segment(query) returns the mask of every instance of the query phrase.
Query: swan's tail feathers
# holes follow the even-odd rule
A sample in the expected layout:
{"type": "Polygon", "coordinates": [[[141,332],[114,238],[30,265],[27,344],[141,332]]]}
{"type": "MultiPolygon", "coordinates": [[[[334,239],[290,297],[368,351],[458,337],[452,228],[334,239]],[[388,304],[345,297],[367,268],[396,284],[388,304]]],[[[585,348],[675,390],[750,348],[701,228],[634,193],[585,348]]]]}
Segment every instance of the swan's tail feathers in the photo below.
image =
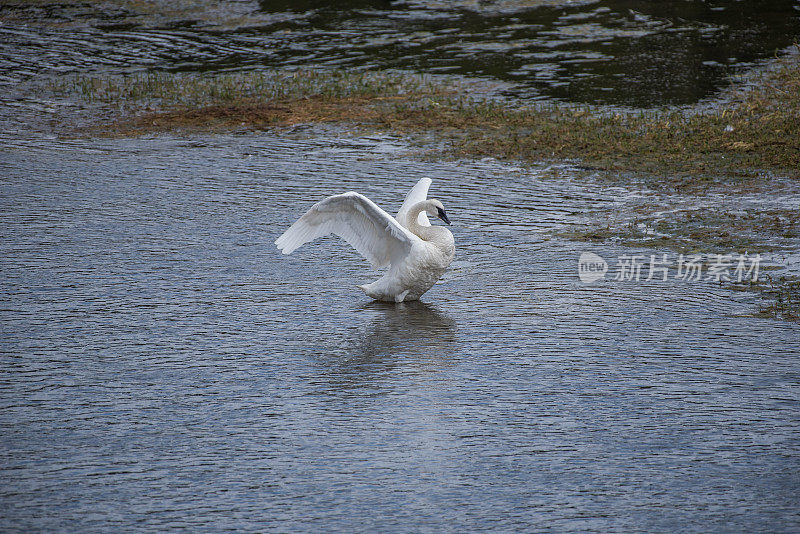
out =
{"type": "Polygon", "coordinates": [[[380,295],[376,293],[373,287],[374,282],[368,284],[358,285],[357,287],[361,289],[368,297],[375,299],[380,299],[380,295]]]}

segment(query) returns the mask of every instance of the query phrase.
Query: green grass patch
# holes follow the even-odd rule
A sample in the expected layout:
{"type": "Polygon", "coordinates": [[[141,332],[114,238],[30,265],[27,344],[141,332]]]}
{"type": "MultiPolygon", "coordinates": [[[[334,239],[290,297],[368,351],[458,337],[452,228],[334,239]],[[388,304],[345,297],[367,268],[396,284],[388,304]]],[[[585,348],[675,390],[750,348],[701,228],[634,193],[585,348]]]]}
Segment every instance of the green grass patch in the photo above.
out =
{"type": "Polygon", "coordinates": [[[126,76],[97,76],[75,75],[54,80],[49,88],[60,94],[76,95],[86,101],[122,106],[158,105],[170,110],[202,106],[252,105],[256,103],[273,103],[313,97],[331,100],[349,98],[380,98],[441,93],[443,88],[428,77],[385,73],[304,70],[291,72],[275,71],[196,75],[164,73],[145,73],[126,76]]]}
{"type": "Polygon", "coordinates": [[[796,277],[783,276],[775,277],[766,274],[761,282],[748,289],[760,292],[765,301],[759,307],[758,313],[754,314],[755,317],[778,319],[796,322],[800,322],[800,280],[796,277]]]}
{"type": "Polygon", "coordinates": [[[585,165],[615,173],[631,172],[650,178],[653,185],[679,189],[703,188],[716,183],[744,182],[768,173],[800,178],[800,53],[777,60],[771,69],[749,80],[748,89],[732,93],[729,102],[712,109],[652,110],[623,113],[600,107],[577,107],[551,104],[529,106],[471,97],[468,85],[449,86],[425,76],[379,72],[354,73],[339,71],[255,72],[195,75],[150,73],[120,77],[72,76],[54,81],[50,87],[58,93],[78,96],[82,99],[145,115],[129,133],[149,129],[242,127],[262,128],[298,122],[349,122],[406,133],[434,131],[450,144],[449,154],[458,157],[493,157],[524,161],[579,160],[585,165]],[[283,110],[264,121],[264,115],[279,108],[283,110]],[[230,120],[218,121],[221,109],[230,120]],[[214,111],[204,117],[204,108],[214,111]]]}
{"type": "Polygon", "coordinates": [[[629,218],[619,223],[615,222],[588,228],[574,228],[558,232],[557,236],[575,240],[594,242],[611,242],[633,247],[646,247],[661,250],[672,250],[684,254],[703,253],[752,253],[783,250],[795,250],[800,244],[800,212],[793,210],[763,209],[727,210],[715,208],[698,208],[640,215],[629,218]]]}
{"type": "Polygon", "coordinates": [[[457,98],[427,99],[413,105],[399,103],[394,125],[410,129],[423,127],[457,129],[460,133],[453,145],[454,155],[473,157],[496,157],[527,161],[573,159],[600,169],[622,172],[629,171],[656,177],[672,188],[703,187],[716,180],[747,179],[765,171],[797,178],[800,174],[800,54],[776,61],[774,68],[750,81],[754,88],[733,93],[730,102],[710,110],[654,110],[620,113],[597,107],[576,108],[551,104],[531,107],[516,107],[508,104],[457,98]]]}

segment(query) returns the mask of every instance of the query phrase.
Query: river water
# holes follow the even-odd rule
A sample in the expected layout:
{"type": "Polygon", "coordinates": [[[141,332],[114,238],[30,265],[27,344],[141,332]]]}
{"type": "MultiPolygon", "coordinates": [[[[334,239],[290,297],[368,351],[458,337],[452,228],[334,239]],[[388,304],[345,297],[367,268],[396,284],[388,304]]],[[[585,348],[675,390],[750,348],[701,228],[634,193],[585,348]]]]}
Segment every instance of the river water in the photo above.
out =
{"type": "Polygon", "coordinates": [[[633,2],[625,0],[512,0],[443,2],[435,0],[350,0],[334,2],[272,0],[227,2],[156,1],[147,3],[117,0],[100,8],[84,2],[3,2],[0,11],[0,82],[14,86],[25,80],[76,72],[125,73],[145,69],[190,72],[283,68],[389,69],[464,76],[495,82],[507,95],[528,100],[545,99],[642,107],[689,104],[714,96],[733,76],[762,63],[800,38],[800,7],[795,0],[701,1],[669,0],[654,2],[633,2]]]}
{"type": "MultiPolygon", "coordinates": [[[[632,213],[654,193],[605,185],[577,167],[544,164],[525,169],[493,161],[421,161],[399,137],[352,135],[343,130],[300,127],[290,131],[209,136],[159,135],[129,139],[64,139],[6,130],[0,148],[0,530],[6,532],[191,531],[293,531],[796,532],[800,527],[800,334],[798,324],[756,317],[760,296],[703,280],[613,280],[613,269],[625,255],[662,252],[580,243],[554,237],[560,229],[616,213],[632,213]],[[312,203],[330,194],[357,189],[393,213],[410,187],[423,175],[433,178],[431,194],[446,205],[458,249],[454,265],[420,302],[396,306],[373,303],[355,287],[376,277],[362,258],[336,238],[325,238],[283,257],[272,241],[312,203]],[[606,279],[584,284],[577,274],[582,252],[598,253],[613,266],[606,279]]],[[[475,4],[391,3],[348,2],[350,17],[326,18],[340,33],[321,34],[317,3],[229,3],[223,16],[209,7],[169,26],[160,14],[133,16],[128,11],[67,2],[35,14],[36,4],[24,4],[1,25],[4,81],[18,92],[4,97],[6,119],[37,100],[22,89],[62,72],[94,68],[113,73],[175,63],[186,70],[257,64],[255,51],[284,31],[295,44],[280,49],[285,64],[335,65],[311,39],[326,34],[333,46],[355,20],[404,31],[427,19],[430,32],[477,13],[503,24],[563,12],[575,21],[622,17],[644,24],[641,5],[604,2],[551,2],[475,4]]],[[[700,32],[702,14],[747,12],[758,2],[684,4],[700,13],[651,34],[665,40],[700,32]]],[[[728,209],[798,205],[797,192],[702,200],[728,209]]],[[[521,94],[560,96],[557,87],[529,80],[513,89],[521,94]]],[[[364,43],[362,56],[342,54],[341,62],[392,64],[364,43]]],[[[757,50],[744,61],[757,61],[773,44],[756,18],[757,50]]],[[[723,79],[711,77],[706,90],[658,102],[706,98],[723,79]]],[[[606,79],[601,71],[586,77],[596,99],[606,79]]],[[[426,54],[451,58],[434,38],[426,54]]],[[[794,5],[771,2],[781,14],[794,5]]],[[[485,75],[463,66],[463,75],[485,75]]]]}
{"type": "Polygon", "coordinates": [[[549,238],[551,230],[587,219],[593,210],[636,204],[638,195],[571,182],[569,167],[522,170],[492,162],[420,163],[394,138],[349,138],[324,133],[67,141],[3,151],[0,312],[3,346],[0,386],[2,433],[2,525],[4,531],[190,530],[195,531],[442,531],[493,530],[592,531],[790,531],[798,529],[800,337],[797,324],[751,317],[758,296],[726,290],[713,283],[678,280],[580,283],[577,256],[586,249],[610,258],[626,251],[549,238]],[[421,176],[433,176],[432,195],[442,200],[451,217],[458,250],[452,270],[416,305],[373,304],[355,286],[375,278],[367,263],[345,244],[330,237],[283,257],[271,242],[311,203],[333,192],[357,189],[393,212],[410,186],[421,176]]]}

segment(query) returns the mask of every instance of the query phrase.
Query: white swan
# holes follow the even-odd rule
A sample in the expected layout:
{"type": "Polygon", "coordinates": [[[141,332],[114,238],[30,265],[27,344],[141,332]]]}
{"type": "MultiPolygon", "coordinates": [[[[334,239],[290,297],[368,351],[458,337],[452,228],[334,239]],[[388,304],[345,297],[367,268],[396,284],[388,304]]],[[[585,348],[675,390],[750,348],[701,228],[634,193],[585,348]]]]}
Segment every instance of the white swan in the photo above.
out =
{"type": "Polygon", "coordinates": [[[444,227],[430,225],[426,214],[437,217],[450,224],[442,203],[434,199],[425,200],[431,180],[423,177],[409,192],[395,219],[366,197],[354,192],[331,196],[314,205],[274,242],[284,254],[289,254],[305,243],[332,233],[343,238],[376,267],[388,267],[386,273],[375,282],[359,286],[369,297],[378,300],[396,302],[416,300],[435,284],[454,258],[455,250],[453,234],[444,227]]]}

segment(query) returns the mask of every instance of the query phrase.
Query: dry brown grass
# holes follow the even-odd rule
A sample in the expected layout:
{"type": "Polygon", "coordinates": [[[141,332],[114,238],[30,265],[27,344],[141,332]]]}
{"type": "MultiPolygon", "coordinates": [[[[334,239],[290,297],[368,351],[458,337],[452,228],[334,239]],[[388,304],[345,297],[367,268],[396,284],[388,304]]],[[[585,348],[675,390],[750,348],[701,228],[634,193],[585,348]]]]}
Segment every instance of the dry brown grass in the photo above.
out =
{"type": "Polygon", "coordinates": [[[452,156],[493,157],[529,161],[577,159],[585,165],[617,173],[632,172],[656,178],[656,182],[675,188],[705,187],[709,182],[754,179],[767,172],[800,179],[800,53],[776,61],[774,67],[750,83],[756,88],[733,94],[729,102],[711,110],[673,110],[612,113],[603,108],[576,108],[550,104],[526,107],[474,99],[422,77],[363,73],[350,75],[325,72],[259,73],[190,77],[160,74],[120,79],[76,78],[55,88],[91,101],[105,102],[124,110],[156,107],[155,111],[141,111],[92,130],[118,136],[176,129],[208,130],[273,128],[301,123],[346,122],[407,133],[433,131],[450,142],[452,156]]]}
{"type": "Polygon", "coordinates": [[[373,98],[354,97],[331,100],[317,96],[308,98],[274,103],[253,102],[245,103],[209,105],[194,109],[179,109],[167,111],[146,112],[133,117],[102,125],[94,131],[106,134],[127,136],[159,131],[183,130],[188,131],[208,131],[215,132],[240,129],[264,129],[276,127],[286,127],[307,123],[336,122],[352,121],[354,116],[358,116],[362,120],[370,122],[380,121],[380,113],[372,106],[373,98]]]}

